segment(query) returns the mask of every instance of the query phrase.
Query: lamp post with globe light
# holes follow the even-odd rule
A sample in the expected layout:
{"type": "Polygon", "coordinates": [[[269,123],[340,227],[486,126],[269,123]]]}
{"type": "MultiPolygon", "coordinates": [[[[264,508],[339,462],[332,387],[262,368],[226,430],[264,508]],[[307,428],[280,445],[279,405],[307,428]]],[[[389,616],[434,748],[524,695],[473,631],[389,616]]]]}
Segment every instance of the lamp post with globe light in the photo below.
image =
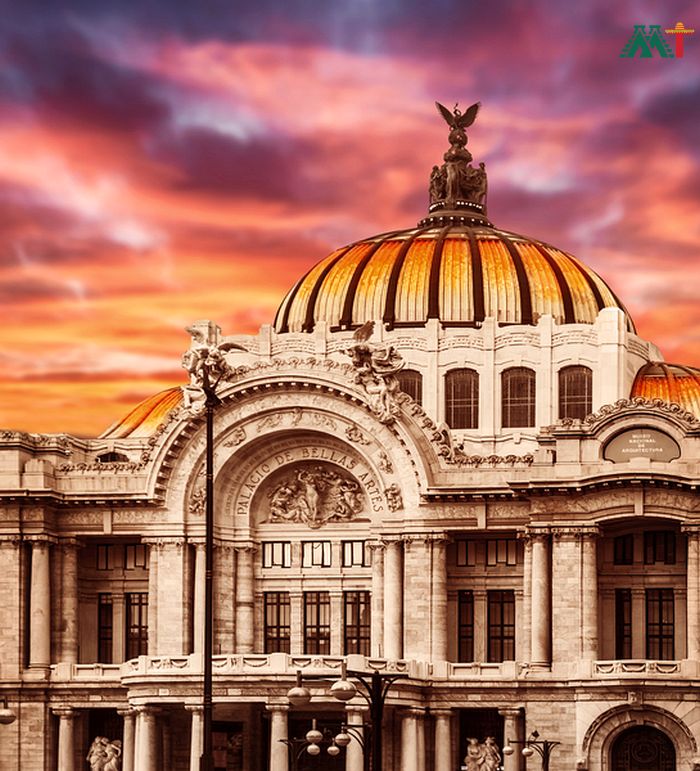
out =
{"type": "MultiPolygon", "coordinates": [[[[385,700],[390,687],[398,680],[408,678],[403,674],[391,674],[374,671],[370,673],[346,669],[347,665],[344,660],[341,664],[341,677],[330,687],[330,694],[339,701],[346,702],[359,695],[365,699],[369,708],[369,718],[371,771],[382,771],[382,728],[385,700]],[[349,676],[360,682],[361,688],[347,678],[349,676]]],[[[297,683],[288,693],[288,699],[293,706],[307,706],[311,700],[311,692],[303,685],[301,672],[297,671],[297,683]]],[[[347,746],[353,736],[359,741],[365,752],[365,767],[367,767],[366,745],[360,731],[354,728],[344,726],[339,735],[335,737],[335,745],[347,746]]]]}
{"type": "Polygon", "coordinates": [[[504,755],[512,755],[515,751],[513,744],[524,744],[521,753],[525,758],[532,757],[536,752],[541,758],[541,767],[542,771],[548,771],[550,758],[552,750],[561,743],[557,741],[541,740],[538,733],[535,729],[526,740],[508,740],[502,751],[504,755]]]}

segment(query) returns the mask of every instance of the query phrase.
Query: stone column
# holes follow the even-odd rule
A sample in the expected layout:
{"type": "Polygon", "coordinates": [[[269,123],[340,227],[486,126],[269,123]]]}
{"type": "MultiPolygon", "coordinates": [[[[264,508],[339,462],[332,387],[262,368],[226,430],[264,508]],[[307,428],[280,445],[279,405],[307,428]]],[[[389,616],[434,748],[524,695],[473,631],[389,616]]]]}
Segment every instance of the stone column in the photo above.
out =
{"type": "Polygon", "coordinates": [[[30,587],[30,637],[29,666],[45,668],[51,664],[51,630],[50,625],[51,609],[50,582],[50,546],[48,540],[33,540],[32,545],[32,557],[30,587]]]}
{"type": "Polygon", "coordinates": [[[426,716],[424,708],[417,711],[416,720],[416,753],[417,757],[416,764],[417,771],[426,771],[426,748],[425,725],[425,718],[426,716]]]}
{"type": "Polygon", "coordinates": [[[516,632],[516,660],[531,663],[531,643],[532,633],[531,629],[532,613],[532,541],[527,534],[519,533],[518,537],[523,543],[523,584],[522,607],[522,627],[520,636],[516,632]]]}
{"type": "Polygon", "coordinates": [[[432,542],[432,612],[431,617],[432,640],[431,661],[445,661],[447,656],[447,588],[446,549],[446,537],[437,537],[432,542]]]}
{"type": "Polygon", "coordinates": [[[385,556],[384,627],[384,641],[385,649],[384,656],[388,659],[401,659],[403,654],[403,544],[399,539],[387,541],[385,556]]]}
{"type": "Polygon", "coordinates": [[[384,568],[385,546],[384,542],[376,542],[369,544],[372,554],[371,604],[371,656],[380,658],[384,656],[384,568]]]}
{"type": "Polygon", "coordinates": [[[683,531],[687,537],[687,573],[686,577],[687,587],[687,647],[686,658],[694,660],[700,659],[700,530],[696,527],[684,527],[683,531]]]}
{"type": "Polygon", "coordinates": [[[478,588],[473,590],[474,636],[474,662],[486,662],[488,657],[488,620],[487,593],[485,589],[478,588]]]}
{"type": "Polygon", "coordinates": [[[195,555],[193,614],[193,652],[202,656],[204,648],[205,606],[205,569],[206,555],[204,543],[194,543],[195,555]]]}
{"type": "Polygon", "coordinates": [[[249,653],[254,651],[254,634],[255,630],[254,617],[254,557],[255,547],[251,545],[236,547],[237,554],[236,569],[236,618],[235,623],[236,645],[236,653],[249,653]]]}
{"type": "Polygon", "coordinates": [[[303,593],[298,591],[290,591],[290,650],[291,654],[300,654],[304,652],[305,645],[304,632],[304,622],[303,593]]]}
{"type": "Polygon", "coordinates": [[[632,615],[632,659],[644,659],[647,657],[646,644],[646,631],[645,627],[646,611],[646,593],[644,588],[633,588],[631,593],[632,615]]]}
{"type": "Polygon", "coordinates": [[[136,771],[160,771],[160,762],[158,750],[159,744],[157,717],[159,710],[153,707],[146,705],[137,708],[139,726],[137,733],[136,760],[136,771]]]}
{"type": "Polygon", "coordinates": [[[548,531],[531,531],[532,543],[532,571],[531,588],[532,592],[531,621],[532,636],[531,649],[531,664],[538,667],[547,668],[551,665],[551,592],[550,537],[548,531]]]}
{"type": "Polygon", "coordinates": [[[431,709],[435,722],[434,771],[454,771],[452,759],[452,709],[431,709]]]}
{"type": "Polygon", "coordinates": [[[287,745],[283,742],[288,738],[288,706],[280,704],[273,704],[266,707],[270,714],[270,728],[269,771],[288,771],[289,763],[289,758],[287,745]]]}
{"type": "MultiPolygon", "coordinates": [[[[346,771],[363,771],[364,767],[364,758],[363,747],[353,733],[351,733],[351,740],[346,749],[346,754],[345,767],[346,771]]],[[[346,705],[347,725],[357,729],[365,736],[363,725],[366,712],[366,708],[360,707],[353,705],[346,705]]],[[[365,751],[369,753],[371,750],[369,744],[369,737],[367,736],[368,743],[365,751]]]]}
{"type": "Polygon", "coordinates": [[[172,768],[172,732],[170,722],[169,715],[166,713],[161,721],[161,733],[160,756],[161,757],[160,766],[163,769],[168,769],[172,768]]]}
{"type": "Polygon", "coordinates": [[[191,728],[190,751],[190,771],[200,771],[200,761],[203,750],[203,707],[200,705],[186,705],[186,709],[191,712],[191,728]]]}
{"type": "Polygon", "coordinates": [[[159,549],[157,543],[153,543],[147,542],[144,538],[143,542],[148,546],[149,550],[148,589],[148,655],[153,656],[158,654],[158,648],[158,577],[159,549]]]}
{"type": "Polygon", "coordinates": [[[122,756],[122,771],[135,771],[135,721],[136,715],[133,709],[130,708],[126,709],[118,710],[118,713],[123,719],[122,756]]]}
{"type": "Polygon", "coordinates": [[[72,709],[68,707],[63,707],[52,710],[59,718],[58,741],[58,762],[57,767],[58,771],[75,771],[75,741],[74,720],[76,716],[76,712],[72,709]]]}
{"type": "Polygon", "coordinates": [[[524,729],[522,715],[522,710],[519,708],[505,708],[499,709],[499,713],[504,719],[504,746],[510,745],[515,750],[511,755],[503,755],[503,771],[521,771],[523,765],[522,744],[516,744],[524,739],[524,729]]]}
{"type": "Polygon", "coordinates": [[[418,710],[412,709],[406,709],[401,716],[401,760],[400,771],[418,771],[418,746],[417,723],[418,710]]]}
{"type": "Polygon", "coordinates": [[[582,623],[582,659],[587,660],[594,660],[598,658],[598,578],[597,555],[597,529],[591,529],[581,533],[582,587],[581,595],[582,607],[581,615],[582,623]]]}
{"type": "Polygon", "coordinates": [[[344,628],[343,607],[343,593],[338,591],[331,591],[329,596],[330,602],[330,617],[331,621],[330,632],[330,656],[336,656],[343,655],[343,632],[344,628]]]}
{"type": "Polygon", "coordinates": [[[63,539],[60,546],[62,559],[61,586],[61,624],[60,661],[77,664],[78,656],[78,556],[79,542],[74,539],[63,539]]]}

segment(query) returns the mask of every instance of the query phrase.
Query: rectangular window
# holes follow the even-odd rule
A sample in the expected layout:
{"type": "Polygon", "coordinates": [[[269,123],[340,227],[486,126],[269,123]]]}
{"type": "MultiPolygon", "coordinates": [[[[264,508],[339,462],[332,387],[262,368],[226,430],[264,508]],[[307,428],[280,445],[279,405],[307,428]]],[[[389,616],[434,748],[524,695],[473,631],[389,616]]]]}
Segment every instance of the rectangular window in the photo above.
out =
{"type": "Polygon", "coordinates": [[[330,597],[328,592],[304,592],[304,652],[308,654],[315,654],[328,655],[330,651],[330,597]]]}
{"type": "Polygon", "coordinates": [[[674,598],[672,589],[646,589],[646,658],[657,660],[672,660],[674,656],[674,598]]]}
{"type": "Polygon", "coordinates": [[[142,569],[146,569],[148,566],[148,548],[143,544],[125,544],[124,563],[125,570],[142,569]]]}
{"type": "Polygon", "coordinates": [[[489,539],[487,542],[487,558],[486,562],[487,566],[504,565],[512,566],[516,565],[517,556],[517,543],[515,539],[489,539]]]}
{"type": "Polygon", "coordinates": [[[676,544],[675,533],[672,531],[646,531],[644,534],[644,558],[645,564],[653,564],[657,563],[670,564],[676,564],[676,544]]]}
{"type": "Polygon", "coordinates": [[[98,662],[106,664],[113,664],[113,609],[112,594],[100,593],[98,597],[98,662]]]}
{"type": "Polygon", "coordinates": [[[366,656],[370,656],[370,593],[366,591],[350,591],[344,593],[344,654],[360,654],[366,656]]]}
{"type": "Polygon", "coordinates": [[[265,592],[264,597],[264,625],[265,653],[279,652],[290,653],[290,618],[291,612],[289,592],[265,592]]]}
{"type": "Polygon", "coordinates": [[[633,564],[634,552],[634,534],[624,534],[614,538],[614,564],[619,565],[629,565],[633,564]]]}
{"type": "Polygon", "coordinates": [[[456,563],[458,567],[468,567],[475,566],[476,562],[476,542],[472,540],[467,540],[465,539],[456,541],[456,563]]]}
{"type": "Polygon", "coordinates": [[[126,622],[125,626],[126,636],[126,660],[147,654],[148,644],[148,593],[141,592],[125,594],[125,602],[126,622]]]}
{"type": "Polygon", "coordinates": [[[469,590],[461,590],[458,594],[458,661],[463,662],[470,662],[474,661],[474,607],[473,592],[469,590]]]}
{"type": "Polygon", "coordinates": [[[615,659],[630,659],[632,655],[632,612],[631,589],[615,589],[615,659]]]}
{"type": "Polygon", "coordinates": [[[342,541],[342,563],[343,567],[365,567],[371,565],[370,552],[365,541],[342,541]]]}
{"type": "Polygon", "coordinates": [[[515,659],[515,605],[514,592],[511,590],[487,591],[488,621],[488,662],[511,661],[515,659]]]}
{"type": "Polygon", "coordinates": [[[112,544],[98,544],[96,547],[96,570],[110,570],[114,568],[114,549],[112,544]]]}
{"type": "Polygon", "coordinates": [[[291,546],[290,542],[263,542],[262,567],[267,568],[280,567],[287,568],[291,567],[291,546]]]}
{"type": "Polygon", "coordinates": [[[331,567],[331,541],[309,541],[302,543],[302,567],[331,567]]]}

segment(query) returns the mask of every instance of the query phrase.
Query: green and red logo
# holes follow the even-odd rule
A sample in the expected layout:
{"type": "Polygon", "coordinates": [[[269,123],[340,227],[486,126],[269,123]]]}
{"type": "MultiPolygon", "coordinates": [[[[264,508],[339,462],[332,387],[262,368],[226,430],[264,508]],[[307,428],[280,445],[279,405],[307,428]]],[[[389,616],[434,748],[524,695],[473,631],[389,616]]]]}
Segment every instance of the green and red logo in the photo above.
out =
{"type": "Polygon", "coordinates": [[[684,36],[694,34],[694,29],[686,28],[682,22],[677,22],[674,28],[662,30],[668,35],[675,39],[675,54],[662,32],[661,25],[634,25],[634,31],[620,55],[621,58],[633,58],[637,56],[641,58],[651,58],[657,55],[662,58],[684,58],[684,36]]]}

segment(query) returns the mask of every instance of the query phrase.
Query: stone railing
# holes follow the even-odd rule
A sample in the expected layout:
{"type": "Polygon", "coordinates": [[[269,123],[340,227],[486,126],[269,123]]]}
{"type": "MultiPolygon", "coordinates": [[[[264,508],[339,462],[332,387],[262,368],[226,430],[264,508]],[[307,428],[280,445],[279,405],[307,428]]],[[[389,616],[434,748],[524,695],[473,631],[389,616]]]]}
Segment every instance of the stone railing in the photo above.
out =
{"type": "Polygon", "coordinates": [[[108,681],[119,682],[122,675],[122,665],[118,664],[103,664],[99,663],[87,664],[80,664],[61,662],[51,666],[51,671],[50,680],[53,682],[101,682],[108,681]]]}
{"type": "Polygon", "coordinates": [[[519,670],[517,662],[508,661],[497,663],[475,662],[464,663],[438,662],[434,665],[433,674],[435,678],[445,678],[451,680],[469,680],[478,679],[482,680],[495,679],[504,679],[509,680],[517,678],[519,670]]]}
{"type": "Polygon", "coordinates": [[[637,676],[641,675],[648,676],[666,676],[672,674],[685,675],[681,661],[633,660],[612,660],[610,661],[595,661],[593,669],[593,676],[637,676]]]}

